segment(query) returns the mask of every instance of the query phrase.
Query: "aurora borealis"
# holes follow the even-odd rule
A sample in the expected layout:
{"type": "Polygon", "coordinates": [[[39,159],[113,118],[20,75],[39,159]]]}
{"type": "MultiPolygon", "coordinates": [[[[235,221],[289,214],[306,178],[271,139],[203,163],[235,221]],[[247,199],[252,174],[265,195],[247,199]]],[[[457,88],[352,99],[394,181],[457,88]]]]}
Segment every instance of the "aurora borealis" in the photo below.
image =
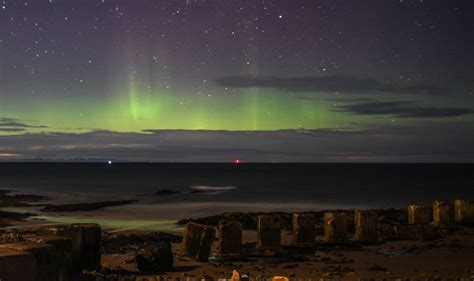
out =
{"type": "Polygon", "coordinates": [[[49,0],[2,0],[0,4],[0,159],[10,160],[33,159],[113,159],[129,161],[230,161],[235,158],[258,161],[472,161],[474,153],[464,144],[474,139],[472,131],[474,116],[473,76],[474,72],[472,3],[468,1],[370,0],[362,4],[348,1],[284,0],[95,0],[85,1],[49,0]],[[426,139],[433,134],[439,137],[426,139]]]}

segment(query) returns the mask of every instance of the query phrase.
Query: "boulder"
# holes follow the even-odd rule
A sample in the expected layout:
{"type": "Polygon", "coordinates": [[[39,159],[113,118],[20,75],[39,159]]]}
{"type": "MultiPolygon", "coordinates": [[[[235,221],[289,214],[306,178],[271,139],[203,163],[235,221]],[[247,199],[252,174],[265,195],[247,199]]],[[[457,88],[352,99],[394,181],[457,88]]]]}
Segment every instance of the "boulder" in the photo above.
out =
{"type": "Polygon", "coordinates": [[[35,256],[29,252],[15,250],[13,249],[0,247],[0,276],[1,280],[16,281],[35,281],[37,273],[37,264],[35,256]]]}
{"type": "Polygon", "coordinates": [[[377,241],[377,214],[372,211],[364,211],[356,210],[354,214],[355,234],[354,239],[359,242],[373,242],[377,241]]]}
{"type": "Polygon", "coordinates": [[[293,243],[297,245],[311,245],[315,242],[316,228],[316,219],[314,214],[308,213],[294,213],[292,216],[292,229],[293,243]]]}
{"type": "Polygon", "coordinates": [[[56,281],[58,276],[57,270],[58,268],[58,262],[56,256],[55,247],[50,245],[43,245],[34,243],[26,242],[19,242],[21,243],[4,244],[0,245],[0,248],[5,248],[14,250],[22,252],[28,252],[34,255],[36,263],[36,281],[56,281]]]}
{"type": "Polygon", "coordinates": [[[341,242],[347,239],[347,216],[345,212],[336,211],[334,212],[325,212],[324,217],[324,236],[323,240],[326,242],[341,242]]]}
{"type": "Polygon", "coordinates": [[[70,281],[72,278],[72,242],[70,238],[61,237],[55,236],[25,236],[25,241],[33,243],[51,245],[55,247],[55,255],[58,262],[58,281],[70,281]]]}
{"type": "Polygon", "coordinates": [[[432,220],[433,216],[431,207],[416,205],[409,205],[407,209],[408,213],[408,223],[411,224],[419,224],[430,223],[432,220]]]}
{"type": "Polygon", "coordinates": [[[397,231],[400,240],[421,241],[425,241],[432,240],[434,236],[432,226],[429,224],[413,224],[411,225],[401,225],[397,226],[397,231]]]}
{"type": "Polygon", "coordinates": [[[453,222],[454,222],[454,204],[446,202],[438,201],[434,201],[433,204],[433,221],[434,225],[438,226],[447,225],[453,222]]]}
{"type": "Polygon", "coordinates": [[[281,229],[279,220],[275,217],[266,215],[262,215],[257,217],[257,248],[271,248],[280,247],[281,243],[281,229]]]}
{"type": "Polygon", "coordinates": [[[225,220],[220,222],[218,228],[218,239],[219,251],[221,255],[230,254],[238,254],[241,252],[242,244],[242,226],[239,222],[235,221],[229,221],[225,220]]]}
{"type": "Polygon", "coordinates": [[[181,252],[180,256],[183,258],[187,258],[192,259],[199,261],[207,261],[209,257],[211,251],[211,247],[215,238],[215,232],[214,228],[204,225],[194,223],[190,222],[186,226],[183,239],[181,252]]]}
{"type": "Polygon", "coordinates": [[[171,243],[167,242],[163,242],[153,246],[143,246],[138,248],[135,253],[135,258],[138,269],[143,272],[157,272],[162,273],[173,270],[173,255],[172,250],[171,243]]]}
{"type": "Polygon", "coordinates": [[[474,223],[474,201],[456,200],[454,201],[455,217],[455,221],[459,223],[473,225],[474,223]]]}

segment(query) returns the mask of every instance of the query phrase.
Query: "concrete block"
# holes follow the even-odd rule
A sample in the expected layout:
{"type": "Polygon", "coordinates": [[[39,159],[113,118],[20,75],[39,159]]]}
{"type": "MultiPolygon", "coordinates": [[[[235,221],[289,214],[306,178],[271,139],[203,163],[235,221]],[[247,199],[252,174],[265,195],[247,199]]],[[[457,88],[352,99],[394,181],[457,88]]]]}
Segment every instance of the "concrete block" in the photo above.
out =
{"type": "Polygon", "coordinates": [[[408,223],[411,224],[421,224],[430,223],[432,220],[433,216],[431,207],[416,205],[409,205],[407,209],[408,213],[408,223]]]}
{"type": "Polygon", "coordinates": [[[294,213],[292,216],[292,229],[293,243],[297,245],[311,245],[315,242],[316,229],[315,224],[316,226],[316,219],[314,215],[309,213],[294,213]]]}
{"type": "Polygon", "coordinates": [[[32,253],[6,248],[0,247],[0,279],[7,281],[36,281],[37,269],[37,263],[35,257],[32,253]]]}
{"type": "Polygon", "coordinates": [[[242,227],[240,223],[236,221],[220,221],[218,228],[218,240],[219,250],[220,254],[240,254],[242,247],[242,227]]]}
{"type": "Polygon", "coordinates": [[[23,252],[28,252],[34,255],[36,262],[36,267],[37,271],[36,276],[36,281],[56,281],[58,276],[58,261],[56,257],[55,247],[51,245],[45,245],[27,242],[19,242],[21,243],[4,244],[0,245],[0,248],[5,248],[23,252]]]}
{"type": "Polygon", "coordinates": [[[373,242],[377,241],[377,214],[372,211],[364,211],[356,210],[354,214],[355,233],[354,240],[361,242],[373,242]]]}
{"type": "Polygon", "coordinates": [[[54,236],[25,236],[25,241],[33,243],[51,245],[55,247],[55,255],[58,262],[58,281],[70,281],[72,278],[72,242],[70,238],[54,236]]]}
{"type": "Polygon", "coordinates": [[[50,236],[49,235],[70,238],[72,245],[72,258],[73,270],[75,273],[84,269],[89,270],[96,270],[100,269],[101,251],[101,227],[97,224],[73,224],[71,225],[63,225],[47,226],[40,229],[39,233],[50,236]]]}
{"type": "Polygon", "coordinates": [[[101,267],[101,248],[102,232],[101,227],[97,224],[71,224],[74,233],[80,237],[80,241],[79,245],[80,249],[79,257],[80,263],[80,268],[88,270],[99,270],[101,267]]]}
{"type": "Polygon", "coordinates": [[[454,202],[455,214],[455,221],[459,223],[473,225],[474,223],[474,201],[459,200],[455,200],[454,202]]]}
{"type": "Polygon", "coordinates": [[[347,216],[345,212],[325,212],[324,217],[324,233],[325,231],[324,240],[326,242],[341,242],[347,239],[347,216]]]}
{"type": "Polygon", "coordinates": [[[454,222],[454,205],[453,203],[438,201],[434,201],[433,204],[433,224],[437,226],[446,225],[450,224],[454,222]]]}
{"type": "Polygon", "coordinates": [[[271,248],[280,247],[281,243],[281,230],[280,223],[278,219],[271,216],[263,215],[257,217],[257,248],[271,248]]]}
{"type": "Polygon", "coordinates": [[[183,239],[181,252],[180,256],[183,258],[188,258],[193,259],[199,261],[207,261],[209,257],[211,251],[211,247],[214,241],[215,237],[215,232],[214,228],[208,226],[190,222],[186,226],[183,239]]]}

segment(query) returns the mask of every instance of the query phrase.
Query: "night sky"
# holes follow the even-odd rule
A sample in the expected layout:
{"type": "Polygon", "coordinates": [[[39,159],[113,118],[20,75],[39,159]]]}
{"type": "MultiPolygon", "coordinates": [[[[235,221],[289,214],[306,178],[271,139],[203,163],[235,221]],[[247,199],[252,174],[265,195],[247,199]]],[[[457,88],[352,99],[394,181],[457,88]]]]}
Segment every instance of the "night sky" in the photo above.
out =
{"type": "Polygon", "coordinates": [[[242,162],[345,161],[474,162],[474,25],[472,1],[420,0],[324,0],[22,0],[0,0],[0,160],[155,161],[207,161],[230,162],[240,158],[242,162]]]}

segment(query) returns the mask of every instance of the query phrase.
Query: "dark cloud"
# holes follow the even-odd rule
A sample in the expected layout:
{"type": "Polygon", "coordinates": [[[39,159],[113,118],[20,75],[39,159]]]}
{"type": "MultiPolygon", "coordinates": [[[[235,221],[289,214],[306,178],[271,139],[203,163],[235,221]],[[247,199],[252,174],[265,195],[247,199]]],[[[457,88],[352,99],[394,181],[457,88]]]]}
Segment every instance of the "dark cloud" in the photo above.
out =
{"type": "Polygon", "coordinates": [[[26,130],[22,128],[2,128],[0,124],[0,132],[22,132],[26,130]]]}
{"type": "Polygon", "coordinates": [[[289,91],[311,91],[334,92],[342,92],[366,94],[381,93],[404,94],[428,94],[437,95],[450,93],[449,90],[428,85],[398,85],[391,83],[384,83],[371,78],[361,78],[352,76],[336,75],[331,76],[313,77],[292,77],[286,78],[266,76],[234,76],[217,78],[213,81],[218,85],[223,87],[244,88],[256,87],[267,88],[272,88],[289,91]]]}
{"type": "Polygon", "coordinates": [[[48,128],[47,126],[39,125],[40,126],[26,124],[21,120],[13,118],[4,117],[0,117],[0,132],[21,132],[27,130],[25,129],[34,128],[48,128]]]}
{"type": "Polygon", "coordinates": [[[466,108],[448,107],[426,107],[420,106],[413,102],[407,101],[391,101],[389,102],[371,102],[351,104],[342,106],[343,111],[354,114],[365,115],[391,115],[404,118],[432,118],[453,117],[457,117],[470,114],[474,114],[474,110],[466,108]]]}
{"type": "Polygon", "coordinates": [[[60,133],[11,135],[0,136],[0,155],[22,155],[13,158],[20,159],[70,160],[113,159],[127,161],[192,162],[229,162],[237,158],[250,162],[474,162],[474,153],[472,146],[474,135],[471,123],[466,122],[446,123],[429,123],[401,126],[375,126],[361,130],[339,129],[262,131],[204,131],[168,130],[146,130],[147,133],[123,133],[104,131],[97,131],[81,134],[72,134],[60,133]]]}

